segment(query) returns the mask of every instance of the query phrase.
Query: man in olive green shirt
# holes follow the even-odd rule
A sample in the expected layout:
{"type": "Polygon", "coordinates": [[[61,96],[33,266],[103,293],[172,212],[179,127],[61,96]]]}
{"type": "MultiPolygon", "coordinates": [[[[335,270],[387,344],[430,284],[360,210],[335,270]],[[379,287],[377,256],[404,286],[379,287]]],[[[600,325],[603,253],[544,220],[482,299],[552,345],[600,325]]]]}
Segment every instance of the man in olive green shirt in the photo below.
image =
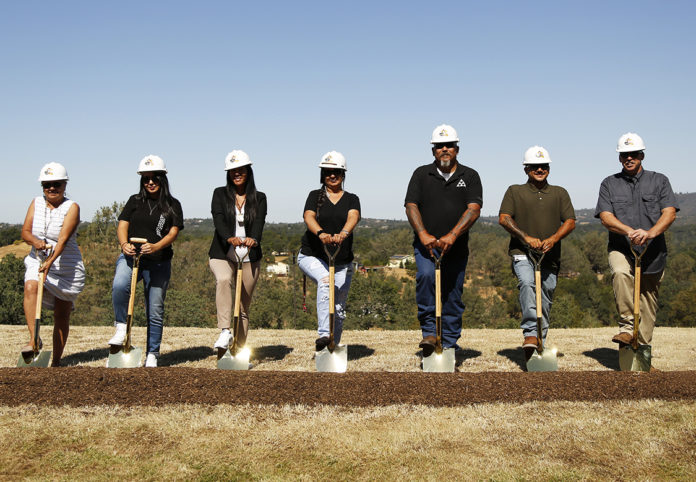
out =
{"type": "Polygon", "coordinates": [[[563,187],[549,185],[547,181],[550,170],[550,159],[547,151],[541,146],[532,146],[525,153],[523,163],[528,180],[525,184],[510,186],[506,192],[499,211],[499,222],[511,235],[509,253],[512,257],[513,269],[518,279],[519,298],[522,314],[521,326],[524,337],[523,345],[528,358],[537,346],[537,336],[545,340],[549,325],[549,314],[560,265],[561,247],[561,240],[575,228],[575,214],[569,195],[563,187]],[[542,334],[537,333],[536,318],[536,292],[533,264],[527,255],[529,248],[545,254],[541,265],[542,323],[542,334]]]}

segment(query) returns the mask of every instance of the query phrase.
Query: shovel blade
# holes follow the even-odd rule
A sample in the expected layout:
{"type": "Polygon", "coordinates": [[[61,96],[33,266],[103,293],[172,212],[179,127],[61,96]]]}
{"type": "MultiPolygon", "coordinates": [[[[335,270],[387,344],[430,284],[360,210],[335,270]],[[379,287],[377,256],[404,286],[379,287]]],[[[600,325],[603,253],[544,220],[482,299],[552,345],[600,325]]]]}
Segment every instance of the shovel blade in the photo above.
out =
{"type": "Polygon", "coordinates": [[[48,367],[50,360],[52,351],[40,351],[35,357],[32,352],[26,359],[21,353],[17,363],[17,367],[21,368],[32,367],[40,367],[44,368],[48,367]]]}
{"type": "Polygon", "coordinates": [[[444,348],[441,354],[434,352],[430,355],[426,357],[423,357],[423,372],[453,373],[455,370],[455,348],[444,348]]]}
{"type": "Polygon", "coordinates": [[[243,349],[238,352],[236,356],[233,356],[228,348],[222,356],[218,358],[217,364],[217,368],[223,370],[249,370],[250,351],[246,349],[243,349]]]}
{"type": "Polygon", "coordinates": [[[130,352],[125,353],[122,349],[115,353],[110,353],[106,365],[109,368],[136,368],[141,366],[142,348],[131,347],[130,352]]]}
{"type": "Polygon", "coordinates": [[[639,345],[636,351],[630,344],[619,348],[619,365],[621,371],[650,371],[651,363],[651,345],[639,345]]]}
{"type": "Polygon", "coordinates": [[[558,364],[556,351],[551,349],[546,349],[540,354],[535,350],[527,362],[527,372],[539,372],[558,371],[558,364]]]}
{"type": "Polygon", "coordinates": [[[347,345],[336,345],[332,354],[327,347],[318,352],[315,352],[316,371],[321,372],[346,373],[347,369],[347,345]]]}

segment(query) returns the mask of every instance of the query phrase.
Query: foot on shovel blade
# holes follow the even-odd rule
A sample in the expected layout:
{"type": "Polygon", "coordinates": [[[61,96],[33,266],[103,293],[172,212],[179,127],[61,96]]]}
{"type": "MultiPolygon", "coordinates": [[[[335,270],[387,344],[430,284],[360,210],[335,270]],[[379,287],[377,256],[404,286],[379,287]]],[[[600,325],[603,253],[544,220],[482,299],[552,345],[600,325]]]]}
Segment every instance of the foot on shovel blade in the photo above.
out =
{"type": "Polygon", "coordinates": [[[319,372],[324,372],[343,373],[347,371],[347,345],[335,345],[333,352],[329,351],[328,347],[323,348],[322,350],[315,353],[315,360],[316,370],[319,372]]]}
{"type": "Polygon", "coordinates": [[[423,372],[452,373],[455,371],[455,364],[456,360],[454,348],[443,348],[441,354],[434,351],[428,356],[424,356],[422,361],[423,363],[423,372]]]}
{"type": "Polygon", "coordinates": [[[619,348],[619,365],[621,371],[643,371],[648,372],[651,368],[651,345],[639,345],[637,349],[633,349],[632,345],[624,345],[619,348]]]}

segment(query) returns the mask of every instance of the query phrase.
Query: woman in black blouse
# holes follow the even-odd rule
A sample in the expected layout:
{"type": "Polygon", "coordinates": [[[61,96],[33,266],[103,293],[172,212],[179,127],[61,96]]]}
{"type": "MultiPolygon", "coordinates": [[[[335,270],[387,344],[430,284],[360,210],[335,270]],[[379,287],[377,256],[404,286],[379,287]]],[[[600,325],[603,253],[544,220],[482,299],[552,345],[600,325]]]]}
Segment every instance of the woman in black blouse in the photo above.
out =
{"type": "Polygon", "coordinates": [[[339,344],[341,337],[347,297],[352,277],[352,264],[353,256],[352,247],[353,237],[352,233],[360,219],[360,204],[358,196],[343,190],[346,169],[346,160],[340,152],[330,151],[323,156],[319,165],[321,169],[320,180],[322,187],[309,193],[304,208],[304,219],[307,229],[302,239],[302,245],[298,258],[299,268],[317,283],[318,338],[315,343],[316,351],[320,351],[329,344],[329,285],[328,260],[323,245],[333,245],[329,248],[332,252],[337,244],[341,246],[335,261],[335,310],[334,343],[339,344]]]}
{"type": "Polygon", "coordinates": [[[261,239],[267,211],[267,200],[265,194],[256,190],[252,165],[248,155],[240,150],[234,150],[228,154],[225,161],[226,185],[216,188],[212,196],[211,208],[215,229],[214,235],[209,252],[209,265],[216,279],[216,302],[218,327],[221,331],[214,348],[228,349],[234,335],[230,332],[233,304],[233,281],[236,277],[237,265],[237,256],[243,257],[249,252],[243,263],[240,317],[242,328],[237,341],[239,347],[244,347],[247,337],[249,320],[248,315],[254,288],[259,276],[261,255],[261,239]]]}

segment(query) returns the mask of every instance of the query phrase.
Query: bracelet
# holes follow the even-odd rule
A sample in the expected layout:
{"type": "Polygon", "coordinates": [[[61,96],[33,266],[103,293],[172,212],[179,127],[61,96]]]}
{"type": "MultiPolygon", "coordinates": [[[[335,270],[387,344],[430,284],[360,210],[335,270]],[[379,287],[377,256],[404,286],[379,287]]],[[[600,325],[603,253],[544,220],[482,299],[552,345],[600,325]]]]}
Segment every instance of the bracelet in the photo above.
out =
{"type": "Polygon", "coordinates": [[[322,234],[324,234],[324,230],[321,229],[317,231],[316,236],[318,237],[322,234]]]}
{"type": "Polygon", "coordinates": [[[345,233],[348,237],[350,234],[350,232],[346,230],[341,230],[342,233],[345,233]]]}
{"type": "Polygon", "coordinates": [[[120,248],[123,249],[123,245],[128,244],[128,241],[124,242],[120,244],[120,248]]]}

